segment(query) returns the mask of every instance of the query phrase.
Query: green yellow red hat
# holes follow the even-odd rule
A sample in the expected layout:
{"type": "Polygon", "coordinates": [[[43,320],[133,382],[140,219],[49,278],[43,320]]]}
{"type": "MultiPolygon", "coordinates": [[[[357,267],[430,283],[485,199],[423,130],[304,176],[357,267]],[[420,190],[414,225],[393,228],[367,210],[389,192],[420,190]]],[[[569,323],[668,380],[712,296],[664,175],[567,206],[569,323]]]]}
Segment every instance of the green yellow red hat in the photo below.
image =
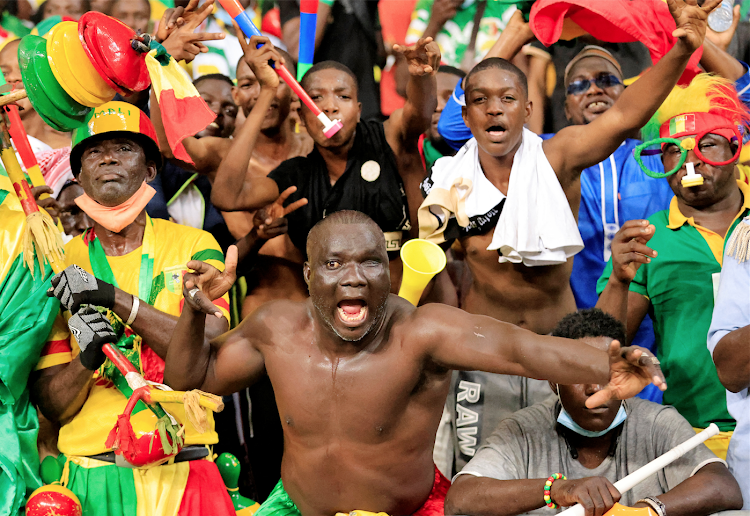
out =
{"type": "Polygon", "coordinates": [[[162,159],[157,142],[157,136],[153,125],[147,115],[138,108],[131,104],[118,101],[110,101],[90,111],[83,123],[73,131],[70,159],[72,173],[76,176],[80,173],[82,155],[85,148],[93,142],[123,137],[132,139],[142,146],[147,158],[155,162],[157,167],[161,167],[162,159]]]}

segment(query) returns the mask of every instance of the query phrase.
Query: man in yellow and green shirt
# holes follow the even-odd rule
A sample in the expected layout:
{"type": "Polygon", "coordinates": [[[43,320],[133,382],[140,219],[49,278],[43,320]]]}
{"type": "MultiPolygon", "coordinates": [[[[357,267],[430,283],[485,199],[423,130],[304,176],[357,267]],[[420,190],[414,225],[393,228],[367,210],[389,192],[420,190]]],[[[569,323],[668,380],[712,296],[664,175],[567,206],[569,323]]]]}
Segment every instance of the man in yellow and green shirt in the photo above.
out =
{"type": "MultiPolygon", "coordinates": [[[[147,182],[153,179],[161,162],[153,127],[144,113],[127,103],[111,102],[91,111],[84,124],[74,132],[71,166],[85,192],[76,202],[94,222],[93,228],[66,244],[66,270],[54,278],[51,291],[61,302],[63,312],[54,325],[38,363],[32,389],[38,406],[48,418],[61,424],[58,447],[68,460],[62,481],[79,497],[85,514],[135,516],[139,514],[181,515],[202,514],[234,515],[233,507],[211,455],[211,447],[218,439],[210,412],[206,431],[200,434],[186,418],[182,404],[166,403],[161,407],[185,427],[183,450],[165,464],[145,469],[134,469],[104,443],[129,399],[121,391],[122,377],[95,347],[90,341],[78,343],[63,322],[80,316],[83,305],[97,307],[98,325],[114,329],[116,345],[148,382],[162,383],[168,342],[183,306],[182,277],[190,260],[203,260],[223,270],[223,256],[215,239],[204,231],[148,217],[144,207],[153,194],[147,182]]],[[[136,438],[153,434],[160,420],[140,403],[130,419],[136,438]]],[[[206,330],[206,340],[227,331],[228,303],[226,297],[215,300],[223,318],[213,318],[206,330]]],[[[81,335],[71,321],[75,336],[81,335]]]]}
{"type": "Polygon", "coordinates": [[[722,262],[724,244],[740,220],[750,212],[750,185],[738,179],[735,168],[740,153],[741,135],[737,127],[748,124],[748,115],[730,82],[701,74],[687,88],[677,89],[670,95],[652,120],[661,137],[645,144],[649,148],[658,144],[668,181],[675,195],[668,210],[657,212],[647,220],[630,221],[623,226],[612,245],[612,257],[597,285],[600,296],[598,306],[626,321],[630,337],[647,312],[653,318],[658,357],[668,382],[662,403],[672,405],[698,430],[716,422],[722,432],[705,443],[718,457],[725,458],[735,421],[727,410],[726,392],[720,381],[706,344],[722,262]],[[690,183],[689,172],[702,176],[690,183]]]}

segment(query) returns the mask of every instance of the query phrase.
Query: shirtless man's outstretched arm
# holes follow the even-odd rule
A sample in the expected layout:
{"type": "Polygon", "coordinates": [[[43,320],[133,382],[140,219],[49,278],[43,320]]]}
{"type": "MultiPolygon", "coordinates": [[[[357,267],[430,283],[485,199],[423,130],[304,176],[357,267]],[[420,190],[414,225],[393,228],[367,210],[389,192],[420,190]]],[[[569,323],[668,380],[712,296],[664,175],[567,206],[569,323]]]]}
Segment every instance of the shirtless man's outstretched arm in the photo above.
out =
{"type": "Polygon", "coordinates": [[[188,262],[195,273],[184,276],[185,305],[169,348],[164,380],[176,389],[197,388],[228,395],[256,380],[265,368],[272,383],[284,432],[283,489],[304,516],[325,516],[357,509],[394,514],[412,514],[427,500],[436,477],[432,457],[434,438],[449,386],[451,367],[542,377],[561,383],[610,383],[589,401],[595,405],[611,397],[632,397],[651,381],[663,386],[663,376],[644,349],[611,347],[609,355],[580,342],[537,335],[487,317],[470,315],[453,308],[431,305],[418,308],[390,293],[391,284],[384,235],[375,222],[360,212],[338,211],[316,224],[308,236],[308,258],[303,271],[311,296],[304,302],[281,301],[267,304],[252,313],[239,327],[206,345],[198,339],[207,318],[217,311],[209,301],[228,289],[233,279],[236,249],[228,253],[225,274],[201,262],[188,262]]]}
{"type": "MultiPolygon", "coordinates": [[[[650,354],[639,348],[620,348],[619,343],[614,341],[607,355],[577,341],[540,335],[485,316],[472,315],[458,309],[433,303],[413,310],[406,301],[391,295],[388,302],[396,306],[395,312],[403,312],[404,320],[394,323],[394,336],[413,346],[416,353],[446,369],[477,370],[545,379],[562,384],[581,382],[607,384],[600,394],[591,398],[592,406],[614,397],[622,399],[633,396],[652,381],[662,389],[666,389],[664,378],[658,366],[649,361],[650,354]]],[[[193,335],[203,335],[206,315],[219,313],[210,300],[221,296],[233,283],[237,249],[229,249],[223,274],[204,262],[192,261],[187,265],[197,273],[185,275],[183,292],[186,303],[169,347],[164,380],[175,389],[184,390],[197,388],[218,394],[228,394],[252,384],[264,370],[264,359],[256,344],[273,340],[272,333],[294,331],[294,303],[287,303],[289,311],[282,310],[279,303],[269,304],[255,312],[234,330],[213,340],[209,346],[193,335]]]]}
{"type": "Polygon", "coordinates": [[[584,168],[595,165],[608,157],[633,131],[643,127],[669,94],[679,78],[692,54],[702,45],[705,35],[708,15],[722,0],[706,0],[702,6],[698,6],[697,0],[668,0],[669,8],[678,28],[672,33],[677,39],[671,50],[647,73],[626,89],[612,107],[589,124],[570,126],[560,131],[552,138],[544,142],[543,147],[547,158],[560,179],[563,188],[575,180],[584,168]]]}
{"type": "Polygon", "coordinates": [[[274,202],[278,198],[280,193],[276,182],[268,177],[248,174],[248,164],[252,156],[261,128],[266,113],[274,101],[279,83],[279,77],[270,65],[268,60],[282,64],[286,61],[276,50],[268,38],[252,36],[249,45],[239,30],[238,37],[244,51],[246,63],[250,66],[260,85],[260,93],[254,106],[241,127],[234,136],[231,144],[219,165],[212,189],[211,202],[218,208],[225,211],[255,210],[274,202]]]}
{"type": "Polygon", "coordinates": [[[458,370],[475,370],[543,379],[562,384],[573,384],[583,379],[606,386],[591,402],[591,408],[611,398],[624,399],[633,396],[652,381],[663,390],[667,388],[661,370],[650,361],[651,354],[638,347],[621,348],[617,341],[613,342],[608,353],[595,353],[573,340],[541,335],[486,316],[468,314],[462,310],[438,304],[429,304],[417,309],[412,315],[413,321],[407,324],[410,329],[410,338],[423,343],[430,358],[443,367],[458,370]]]}

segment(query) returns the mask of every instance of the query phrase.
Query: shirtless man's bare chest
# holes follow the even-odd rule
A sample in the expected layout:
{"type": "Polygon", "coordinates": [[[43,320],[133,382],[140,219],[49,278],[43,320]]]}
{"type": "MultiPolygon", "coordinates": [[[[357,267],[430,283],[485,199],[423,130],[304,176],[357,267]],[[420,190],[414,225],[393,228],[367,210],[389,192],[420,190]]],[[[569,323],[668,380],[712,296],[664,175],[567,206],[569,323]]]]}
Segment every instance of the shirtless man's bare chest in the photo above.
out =
{"type": "Polygon", "coordinates": [[[285,449],[282,470],[285,488],[305,515],[328,516],[354,508],[398,514],[410,514],[420,507],[417,501],[426,499],[432,487],[432,457],[432,443],[440,418],[440,411],[448,391],[449,375],[446,369],[423,364],[424,356],[410,347],[404,326],[393,313],[386,316],[380,336],[363,349],[356,344],[346,345],[336,352],[321,349],[316,341],[313,321],[304,305],[289,302],[290,313],[286,324],[276,325],[271,332],[271,342],[261,347],[267,371],[273,385],[284,434],[285,449]],[[365,493],[360,487],[364,485],[371,486],[365,493]]]}

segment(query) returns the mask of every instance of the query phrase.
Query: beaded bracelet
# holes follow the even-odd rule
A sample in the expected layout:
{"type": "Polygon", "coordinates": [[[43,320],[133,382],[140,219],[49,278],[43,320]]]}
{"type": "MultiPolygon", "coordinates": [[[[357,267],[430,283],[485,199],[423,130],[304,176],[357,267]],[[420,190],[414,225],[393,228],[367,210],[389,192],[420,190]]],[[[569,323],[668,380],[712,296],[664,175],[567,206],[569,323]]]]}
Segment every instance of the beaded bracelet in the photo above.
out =
{"type": "Polygon", "coordinates": [[[555,473],[549,477],[545,483],[544,490],[544,500],[547,506],[553,509],[557,509],[559,506],[552,501],[550,493],[552,484],[556,480],[561,479],[566,480],[566,476],[560,473],[555,473]]]}

